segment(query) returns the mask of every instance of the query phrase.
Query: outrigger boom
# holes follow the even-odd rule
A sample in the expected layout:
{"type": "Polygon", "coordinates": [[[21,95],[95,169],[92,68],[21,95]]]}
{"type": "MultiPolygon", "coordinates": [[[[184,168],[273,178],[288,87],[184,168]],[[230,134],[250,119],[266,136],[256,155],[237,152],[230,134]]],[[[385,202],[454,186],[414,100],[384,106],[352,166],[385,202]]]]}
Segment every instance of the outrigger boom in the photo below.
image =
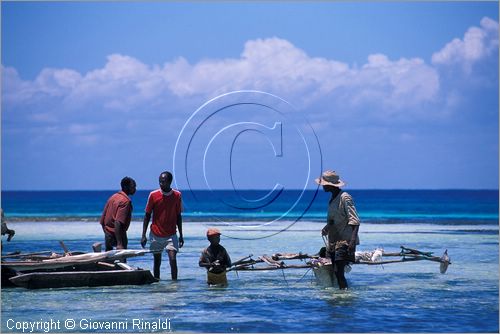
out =
{"type": "MultiPolygon", "coordinates": [[[[329,258],[320,257],[319,255],[311,255],[300,253],[276,253],[271,256],[265,255],[260,256],[256,259],[252,259],[253,254],[243,258],[235,262],[227,271],[253,271],[272,270],[287,269],[316,268],[323,266],[332,266],[329,258]],[[286,264],[287,260],[309,260],[304,264],[286,264]]],[[[356,252],[356,262],[353,264],[378,265],[426,260],[440,263],[440,272],[444,274],[451,263],[446,250],[442,257],[434,256],[432,252],[425,252],[403,246],[401,246],[401,252],[384,252],[384,250],[379,248],[374,251],[356,252]],[[391,260],[382,260],[382,257],[399,257],[399,259],[391,260]]]]}
{"type": "Polygon", "coordinates": [[[275,270],[289,268],[309,268],[312,266],[310,264],[298,265],[289,265],[284,262],[284,260],[296,260],[298,259],[303,260],[307,259],[320,258],[316,255],[311,255],[299,253],[298,254],[280,253],[276,253],[271,256],[265,255],[260,256],[255,260],[251,258],[254,255],[250,255],[240,260],[235,262],[227,271],[245,271],[252,270],[256,271],[261,270],[275,270]],[[253,266],[260,263],[268,264],[267,266],[261,267],[253,266]]]}

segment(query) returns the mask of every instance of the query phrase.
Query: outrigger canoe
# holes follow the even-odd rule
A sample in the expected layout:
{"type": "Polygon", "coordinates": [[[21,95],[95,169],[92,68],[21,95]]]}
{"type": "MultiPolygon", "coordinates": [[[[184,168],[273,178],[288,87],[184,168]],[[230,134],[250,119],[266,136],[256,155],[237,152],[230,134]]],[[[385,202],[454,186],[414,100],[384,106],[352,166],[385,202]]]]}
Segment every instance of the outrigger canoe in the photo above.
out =
{"type": "MultiPolygon", "coordinates": [[[[423,252],[418,250],[401,246],[401,252],[384,252],[384,250],[380,248],[373,251],[356,252],[356,261],[354,265],[358,264],[373,265],[380,265],[407,262],[426,260],[440,263],[440,273],[443,274],[446,272],[448,267],[451,262],[446,249],[442,257],[433,256],[433,252],[423,252]],[[385,257],[399,257],[399,259],[385,260],[382,258],[385,257]]],[[[334,266],[333,266],[330,258],[320,258],[311,260],[310,265],[311,263],[313,271],[317,284],[326,287],[336,286],[336,280],[334,274],[334,266]]],[[[348,271],[350,271],[350,267],[348,267],[348,271]]]]}
{"type": "Polygon", "coordinates": [[[16,286],[30,289],[49,288],[106,286],[121,285],[137,285],[150,284],[157,281],[149,270],[132,267],[121,261],[127,258],[144,255],[148,251],[140,250],[113,250],[108,252],[96,253],[86,253],[74,255],[61,255],[53,253],[46,255],[23,254],[2,257],[2,287],[9,286],[16,286]]]}
{"type": "MultiPolygon", "coordinates": [[[[243,271],[276,270],[308,268],[313,270],[317,285],[324,287],[329,287],[336,286],[336,280],[334,277],[334,268],[330,258],[322,257],[318,255],[311,255],[300,253],[277,253],[270,256],[266,255],[260,256],[256,259],[252,259],[252,254],[240,260],[236,261],[228,271],[243,271]],[[284,261],[295,260],[305,261],[305,263],[299,264],[289,264],[284,261]]],[[[352,265],[379,265],[426,260],[440,263],[440,272],[444,274],[451,262],[446,250],[441,257],[433,256],[433,252],[425,252],[401,246],[401,252],[386,252],[382,249],[377,249],[373,251],[356,252],[356,261],[352,265]],[[400,257],[397,259],[385,260],[383,257],[400,257]]]]}

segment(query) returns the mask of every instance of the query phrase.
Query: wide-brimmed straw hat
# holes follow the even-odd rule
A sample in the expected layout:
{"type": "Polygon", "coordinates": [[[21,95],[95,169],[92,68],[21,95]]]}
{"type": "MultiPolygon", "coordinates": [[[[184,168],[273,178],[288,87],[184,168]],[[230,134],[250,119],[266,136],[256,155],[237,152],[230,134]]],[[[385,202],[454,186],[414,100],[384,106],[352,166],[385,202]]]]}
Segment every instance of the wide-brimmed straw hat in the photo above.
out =
{"type": "Polygon", "coordinates": [[[343,187],[345,184],[340,178],[338,174],[334,171],[329,170],[324,172],[323,172],[320,178],[315,179],[315,182],[320,185],[329,185],[337,187],[343,187]]]}
{"type": "Polygon", "coordinates": [[[215,228],[208,228],[207,233],[206,232],[207,237],[215,236],[217,235],[221,235],[221,233],[219,229],[215,228]]]}

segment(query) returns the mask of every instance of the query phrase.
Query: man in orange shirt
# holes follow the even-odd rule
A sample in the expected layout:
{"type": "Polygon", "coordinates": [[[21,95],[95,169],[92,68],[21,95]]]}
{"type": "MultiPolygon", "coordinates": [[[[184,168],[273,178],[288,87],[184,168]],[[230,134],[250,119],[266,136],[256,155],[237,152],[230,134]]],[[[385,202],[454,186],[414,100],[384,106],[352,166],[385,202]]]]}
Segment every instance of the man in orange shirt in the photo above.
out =
{"type": "Polygon", "coordinates": [[[129,196],[135,194],[136,190],[136,184],[135,180],[129,177],[124,177],[121,181],[121,190],[110,197],[105,206],[100,221],[101,225],[105,235],[105,245],[106,251],[112,250],[114,246],[117,249],[126,249],[128,244],[127,231],[130,225],[133,209],[131,200],[129,196]]]}
{"type": "Polygon", "coordinates": [[[160,270],[163,250],[166,249],[169,259],[172,280],[176,280],[178,272],[176,259],[176,255],[178,251],[184,244],[182,228],[182,201],[180,192],[171,188],[173,177],[170,172],[166,171],[160,174],[159,179],[160,189],[155,190],[150,193],[146,207],[145,212],[141,242],[143,248],[147,242],[146,234],[151,217],[153,218],[149,236],[150,242],[150,249],[153,253],[154,259],[154,277],[160,279],[160,270]],[[177,237],[177,228],[179,232],[179,237],[177,237]]]}

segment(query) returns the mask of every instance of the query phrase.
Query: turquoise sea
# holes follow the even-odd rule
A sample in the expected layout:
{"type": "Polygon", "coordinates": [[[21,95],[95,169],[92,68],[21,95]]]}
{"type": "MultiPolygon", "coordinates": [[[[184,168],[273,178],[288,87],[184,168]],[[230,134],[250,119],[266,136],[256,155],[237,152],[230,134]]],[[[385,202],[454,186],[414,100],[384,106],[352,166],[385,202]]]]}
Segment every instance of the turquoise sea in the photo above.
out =
{"type": "MultiPolygon", "coordinates": [[[[185,194],[186,208],[184,228],[185,244],[178,256],[180,281],[171,282],[167,260],[162,264],[162,281],[146,286],[51,289],[41,290],[1,289],[1,332],[22,333],[22,323],[40,324],[33,332],[151,332],[155,330],[136,328],[133,324],[169,323],[170,331],[193,332],[432,332],[440,333],[463,332],[499,332],[499,294],[498,191],[448,191],[350,191],[355,200],[362,219],[359,250],[373,250],[378,247],[396,253],[401,245],[433,252],[439,256],[447,249],[452,262],[445,274],[440,274],[438,263],[424,261],[377,266],[355,265],[347,276],[350,286],[347,292],[315,285],[313,273],[305,269],[228,273],[229,286],[225,288],[209,288],[205,282],[205,271],[197,266],[200,251],[206,246],[205,232],[207,227],[216,225],[223,231],[222,242],[234,261],[249,255],[256,256],[281,252],[314,254],[324,245],[320,235],[328,197],[318,192],[305,214],[296,211],[280,220],[272,215],[281,211],[257,209],[260,214],[247,210],[238,217],[238,209],[229,210],[214,199],[209,204],[201,197],[194,202],[185,194]],[[120,329],[106,330],[111,323],[123,325],[120,329]],[[45,331],[42,324],[60,323],[45,331]]],[[[7,216],[9,227],[17,230],[12,242],[3,242],[3,252],[21,251],[61,250],[58,241],[62,239],[71,251],[90,251],[92,243],[103,239],[97,218],[106,198],[111,192],[74,192],[65,196],[60,193],[2,192],[2,204],[7,216]],[[71,205],[82,204],[78,209],[71,205]]],[[[142,226],[141,217],[144,194],[134,197],[135,218],[129,231],[129,248],[138,249],[142,226]]],[[[129,265],[152,269],[152,255],[129,259],[129,265]]],[[[250,192],[244,198],[254,200],[263,196],[250,192]]],[[[292,199],[274,205],[283,208],[290,205],[292,199]]]]}

